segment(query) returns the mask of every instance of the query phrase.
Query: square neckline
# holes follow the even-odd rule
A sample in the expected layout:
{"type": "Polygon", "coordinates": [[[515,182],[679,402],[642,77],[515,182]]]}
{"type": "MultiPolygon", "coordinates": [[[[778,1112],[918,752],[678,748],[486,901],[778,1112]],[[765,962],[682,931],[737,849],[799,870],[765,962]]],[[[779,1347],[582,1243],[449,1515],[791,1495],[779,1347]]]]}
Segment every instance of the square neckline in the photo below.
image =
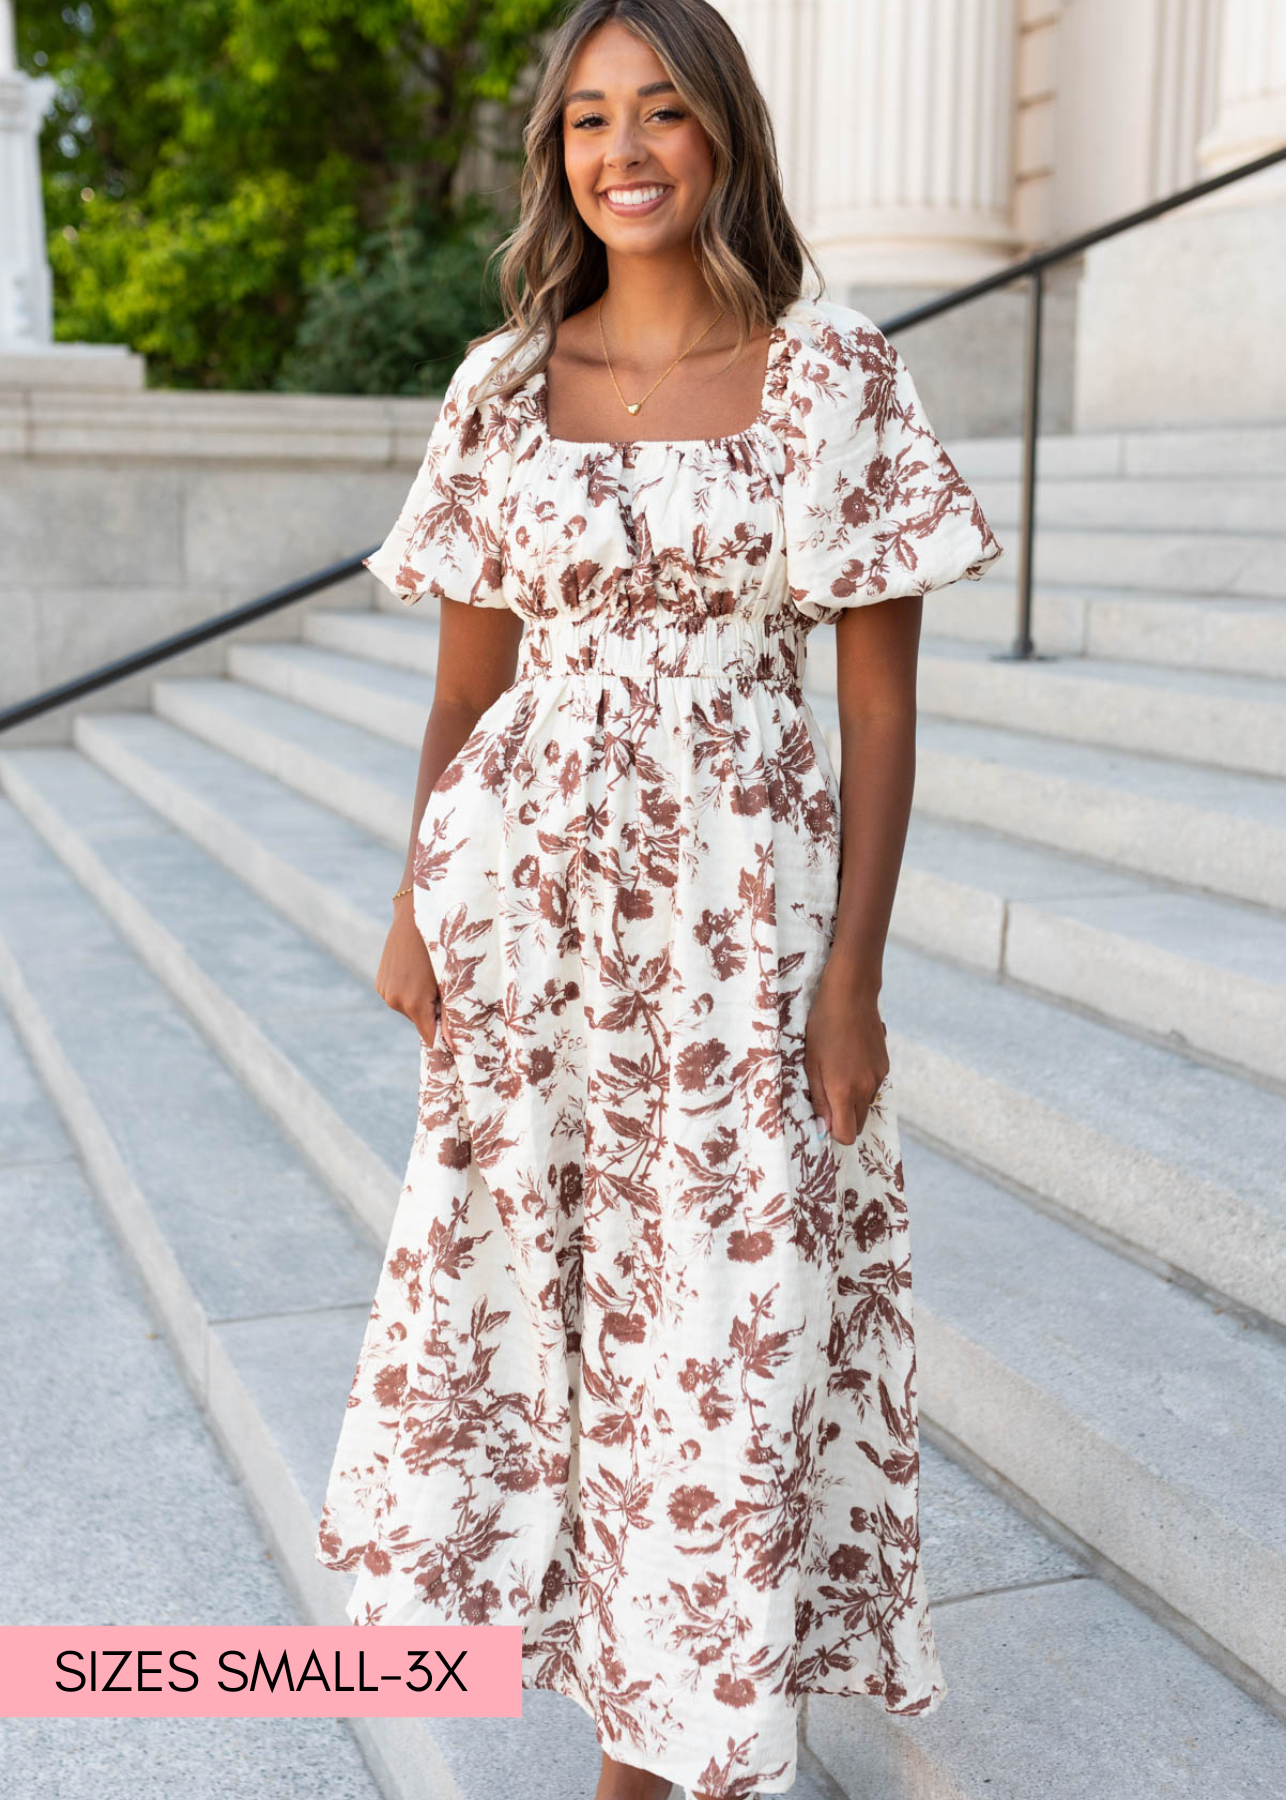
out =
{"type": "Polygon", "coordinates": [[[786,321],[794,310],[804,302],[798,299],[789,303],[779,316],[769,335],[767,356],[758,409],[750,423],[739,430],[711,437],[612,440],[594,439],[569,439],[554,436],[549,429],[548,386],[545,367],[537,371],[531,377],[539,420],[544,429],[545,440],[549,445],[570,450],[636,450],[651,446],[679,449],[692,448],[716,448],[743,441],[769,422],[770,410],[770,391],[777,355],[787,335],[786,321]]]}

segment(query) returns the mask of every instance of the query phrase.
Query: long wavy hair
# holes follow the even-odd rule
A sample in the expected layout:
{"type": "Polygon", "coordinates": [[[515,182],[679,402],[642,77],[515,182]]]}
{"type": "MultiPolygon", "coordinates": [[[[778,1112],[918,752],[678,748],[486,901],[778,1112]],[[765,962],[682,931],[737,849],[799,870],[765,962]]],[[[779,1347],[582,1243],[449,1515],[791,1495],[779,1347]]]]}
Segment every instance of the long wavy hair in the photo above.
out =
{"type": "Polygon", "coordinates": [[[508,352],[473,392],[475,402],[491,394],[507,397],[548,363],[560,322],[603,295],[608,279],[606,247],[586,226],[574,204],[563,162],[564,99],[574,58],[590,32],[616,19],[653,48],[684,101],[707,134],[713,153],[713,184],[693,234],[694,254],[713,296],[738,324],[735,358],[757,329],[774,325],[784,309],[802,295],[805,266],[812,270],[819,292],[824,284],[820,269],[788,214],[769,112],[736,33],[708,0],[581,0],[557,29],[549,45],[524,131],[519,220],[498,249],[498,284],[506,321],[470,343],[470,350],[507,330],[518,333],[508,352]]]}

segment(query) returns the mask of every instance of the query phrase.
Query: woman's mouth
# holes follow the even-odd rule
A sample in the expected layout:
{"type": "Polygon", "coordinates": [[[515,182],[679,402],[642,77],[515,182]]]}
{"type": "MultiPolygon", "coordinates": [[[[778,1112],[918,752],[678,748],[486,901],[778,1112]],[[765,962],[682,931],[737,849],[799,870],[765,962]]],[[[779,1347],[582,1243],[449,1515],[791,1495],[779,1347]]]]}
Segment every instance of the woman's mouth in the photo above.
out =
{"type": "Polygon", "coordinates": [[[621,216],[638,216],[652,212],[661,204],[672,190],[667,184],[656,184],[610,187],[601,191],[599,197],[609,209],[621,216]]]}

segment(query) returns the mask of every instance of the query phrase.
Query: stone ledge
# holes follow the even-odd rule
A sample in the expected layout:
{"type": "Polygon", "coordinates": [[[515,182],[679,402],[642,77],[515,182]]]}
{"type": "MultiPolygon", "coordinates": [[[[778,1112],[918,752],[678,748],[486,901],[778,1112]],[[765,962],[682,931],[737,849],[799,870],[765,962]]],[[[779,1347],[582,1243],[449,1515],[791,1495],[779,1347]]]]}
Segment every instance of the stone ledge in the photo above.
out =
{"type": "Polygon", "coordinates": [[[430,398],[157,390],[92,389],[78,386],[21,389],[5,383],[5,359],[0,356],[0,454],[34,459],[97,459],[207,463],[418,465],[441,402],[430,398]]]}
{"type": "Polygon", "coordinates": [[[55,342],[22,349],[0,344],[0,390],[34,391],[82,388],[124,391],[144,389],[146,359],[123,345],[55,342]]]}

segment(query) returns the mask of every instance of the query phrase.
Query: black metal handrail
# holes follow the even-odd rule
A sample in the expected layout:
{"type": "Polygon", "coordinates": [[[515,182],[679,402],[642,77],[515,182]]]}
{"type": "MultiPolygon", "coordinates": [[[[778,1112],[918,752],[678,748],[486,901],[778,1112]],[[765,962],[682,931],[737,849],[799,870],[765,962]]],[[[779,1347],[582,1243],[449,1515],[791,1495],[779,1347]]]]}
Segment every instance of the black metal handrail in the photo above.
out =
{"type": "Polygon", "coordinates": [[[886,336],[939,315],[1025,277],[1029,283],[1025,354],[1020,545],[1018,579],[1018,624],[1012,649],[999,655],[998,660],[1025,660],[1035,657],[1031,628],[1035,522],[1036,453],[1038,435],[1045,269],[1080,253],[1088,247],[1153,220],[1185,204],[1286,160],[1286,145],[1068,239],[980,279],[901,313],[880,327],[886,336]]]}
{"type": "Polygon", "coordinates": [[[0,711],[0,731],[16,725],[134,673],[299,600],[330,587],[356,574],[378,546],[297,580],[136,651],[0,711]]]}
{"type": "MultiPolygon", "coordinates": [[[[1022,259],[980,279],[896,315],[879,328],[890,336],[1024,278],[1029,282],[1024,387],[1022,481],[1017,631],[1012,649],[1000,658],[1028,660],[1036,655],[1031,634],[1037,437],[1038,433],[1045,270],[1091,246],[1157,218],[1185,204],[1286,160],[1286,145],[1022,259]]],[[[357,573],[374,547],[275,590],[0,711],[1,732],[292,603],[322,591],[357,573]]]]}

